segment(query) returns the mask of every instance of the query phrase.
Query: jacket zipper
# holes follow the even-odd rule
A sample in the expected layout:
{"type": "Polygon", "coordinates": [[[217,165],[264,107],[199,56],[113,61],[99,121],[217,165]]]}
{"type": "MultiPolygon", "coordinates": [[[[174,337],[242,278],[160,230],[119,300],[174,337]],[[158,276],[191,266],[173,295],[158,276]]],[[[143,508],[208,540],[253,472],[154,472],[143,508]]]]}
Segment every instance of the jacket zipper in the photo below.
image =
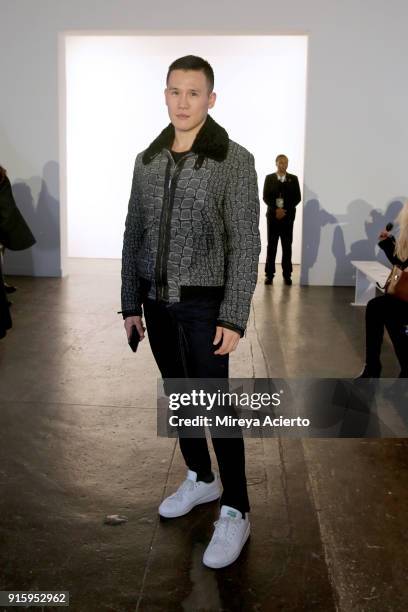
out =
{"type": "Polygon", "coordinates": [[[158,248],[156,263],[156,299],[168,302],[169,298],[167,275],[167,268],[171,230],[171,219],[174,202],[175,191],[177,186],[177,179],[181,171],[183,162],[191,154],[188,154],[179,159],[175,166],[173,174],[171,177],[171,169],[172,159],[169,159],[166,169],[163,204],[160,221],[158,248]]]}

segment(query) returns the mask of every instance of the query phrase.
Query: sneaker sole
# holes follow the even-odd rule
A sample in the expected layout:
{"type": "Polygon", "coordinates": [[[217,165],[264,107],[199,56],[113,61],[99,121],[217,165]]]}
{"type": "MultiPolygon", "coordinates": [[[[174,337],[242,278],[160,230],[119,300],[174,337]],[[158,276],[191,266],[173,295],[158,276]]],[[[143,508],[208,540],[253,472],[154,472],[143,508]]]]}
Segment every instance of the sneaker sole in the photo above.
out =
{"type": "Polygon", "coordinates": [[[221,491],[217,492],[206,496],[206,497],[202,498],[191,504],[182,512],[175,513],[169,512],[168,513],[164,512],[159,509],[159,515],[164,518],[175,518],[183,516],[189,513],[195,506],[214,501],[221,497],[221,491]]]}
{"type": "Polygon", "coordinates": [[[228,566],[235,562],[239,557],[247,541],[250,534],[250,524],[249,524],[246,530],[241,547],[234,557],[226,563],[212,564],[211,565],[205,562],[204,557],[203,558],[203,564],[207,567],[213,569],[220,569],[228,566]]]}

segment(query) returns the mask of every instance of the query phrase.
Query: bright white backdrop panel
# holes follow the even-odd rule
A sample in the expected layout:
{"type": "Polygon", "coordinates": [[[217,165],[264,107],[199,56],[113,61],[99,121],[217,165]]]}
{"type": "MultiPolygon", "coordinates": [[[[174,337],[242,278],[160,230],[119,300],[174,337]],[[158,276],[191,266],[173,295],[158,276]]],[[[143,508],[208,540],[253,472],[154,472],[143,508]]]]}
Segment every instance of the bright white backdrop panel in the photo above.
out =
{"type": "MultiPolygon", "coordinates": [[[[307,36],[125,36],[67,35],[65,40],[66,63],[67,211],[69,257],[120,258],[124,225],[130,189],[134,159],[169,122],[163,93],[167,68],[175,58],[189,54],[204,56],[214,68],[217,102],[211,113],[215,120],[226,128],[231,138],[243,145],[255,155],[261,201],[262,262],[266,254],[265,206],[262,201],[262,191],[265,175],[275,170],[274,159],[278,153],[286,153],[290,159],[289,170],[298,175],[302,185],[303,180],[307,55],[307,36]]],[[[300,262],[301,210],[298,211],[295,229],[293,262],[300,262]]]]}

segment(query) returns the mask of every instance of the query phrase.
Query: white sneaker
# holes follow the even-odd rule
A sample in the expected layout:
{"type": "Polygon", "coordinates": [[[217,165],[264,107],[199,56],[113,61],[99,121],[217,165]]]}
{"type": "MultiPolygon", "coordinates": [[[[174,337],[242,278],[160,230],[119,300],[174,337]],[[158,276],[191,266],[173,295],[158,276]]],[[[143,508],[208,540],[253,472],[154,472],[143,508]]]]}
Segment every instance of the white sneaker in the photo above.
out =
{"type": "Polygon", "coordinates": [[[211,540],[204,554],[203,563],[208,567],[215,569],[226,567],[231,564],[238,558],[245,543],[250,533],[250,523],[247,515],[243,519],[241,513],[234,508],[223,505],[221,511],[219,520],[214,523],[215,529],[211,540]]]}
{"type": "Polygon", "coordinates": [[[218,474],[214,472],[214,480],[210,483],[206,483],[202,481],[197,481],[197,473],[188,469],[186,480],[183,482],[175,493],[164,499],[159,508],[159,513],[162,517],[169,518],[173,518],[182,516],[188,513],[194,507],[200,504],[213,501],[217,499],[221,496],[221,484],[218,474]]]}

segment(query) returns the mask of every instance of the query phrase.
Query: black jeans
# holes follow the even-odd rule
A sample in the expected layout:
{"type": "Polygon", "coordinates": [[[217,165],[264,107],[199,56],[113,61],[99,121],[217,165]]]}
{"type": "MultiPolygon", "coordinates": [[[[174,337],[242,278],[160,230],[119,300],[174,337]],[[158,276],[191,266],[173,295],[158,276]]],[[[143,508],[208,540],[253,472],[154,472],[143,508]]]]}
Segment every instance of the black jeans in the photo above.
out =
{"type": "MultiPolygon", "coordinates": [[[[213,344],[219,308],[220,298],[207,297],[191,298],[170,305],[148,299],[144,300],[144,313],[150,345],[155,359],[163,378],[228,378],[229,355],[213,355],[216,348],[213,344]]],[[[223,491],[220,503],[237,509],[243,514],[250,511],[245,471],[245,455],[243,436],[231,438],[211,437],[218,464],[223,491]]],[[[211,461],[206,438],[189,438],[179,436],[179,445],[188,469],[196,471],[198,479],[203,479],[211,473],[211,461]]]]}
{"type": "Polygon", "coordinates": [[[408,319],[408,303],[388,295],[381,295],[372,299],[367,303],[366,312],[366,362],[368,366],[375,369],[381,367],[380,356],[385,326],[389,334],[398,360],[401,368],[401,377],[408,377],[408,337],[407,333],[408,319]]]}
{"type": "Polygon", "coordinates": [[[270,215],[273,213],[267,213],[267,235],[268,239],[267,252],[267,257],[265,267],[265,275],[269,278],[273,278],[275,271],[275,262],[278,243],[280,237],[282,249],[282,269],[284,278],[290,278],[292,273],[292,250],[293,232],[294,218],[293,214],[287,219],[278,220],[270,215]]]}

